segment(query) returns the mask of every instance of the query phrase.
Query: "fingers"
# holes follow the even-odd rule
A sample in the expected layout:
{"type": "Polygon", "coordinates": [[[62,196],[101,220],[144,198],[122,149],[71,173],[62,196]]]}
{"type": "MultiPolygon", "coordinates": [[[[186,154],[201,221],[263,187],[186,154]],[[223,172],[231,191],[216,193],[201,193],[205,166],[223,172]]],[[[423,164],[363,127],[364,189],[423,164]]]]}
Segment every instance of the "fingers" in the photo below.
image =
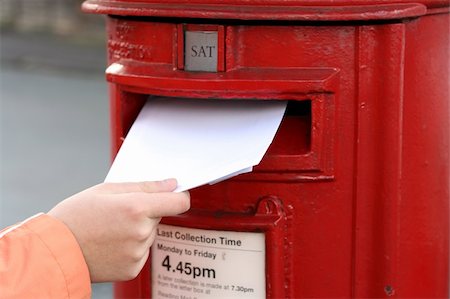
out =
{"type": "Polygon", "coordinates": [[[131,210],[136,214],[141,214],[151,218],[157,218],[167,216],[173,216],[184,212],[188,210],[190,206],[190,196],[188,192],[175,193],[171,192],[161,193],[134,193],[118,194],[114,196],[115,199],[120,200],[127,204],[132,206],[131,210]]]}
{"type": "Polygon", "coordinates": [[[172,216],[180,214],[186,212],[190,207],[190,196],[188,192],[184,192],[180,193],[165,193],[164,196],[157,196],[156,194],[152,194],[152,196],[142,196],[141,202],[145,205],[146,209],[146,213],[147,217],[159,217],[172,216]]]}
{"type": "Polygon", "coordinates": [[[105,193],[115,194],[126,193],[130,193],[143,192],[147,193],[164,192],[170,192],[175,190],[177,186],[177,180],[172,178],[165,180],[161,181],[157,181],[149,182],[151,181],[141,182],[136,182],[114,183],[106,183],[100,184],[94,187],[94,188],[105,193]]]}

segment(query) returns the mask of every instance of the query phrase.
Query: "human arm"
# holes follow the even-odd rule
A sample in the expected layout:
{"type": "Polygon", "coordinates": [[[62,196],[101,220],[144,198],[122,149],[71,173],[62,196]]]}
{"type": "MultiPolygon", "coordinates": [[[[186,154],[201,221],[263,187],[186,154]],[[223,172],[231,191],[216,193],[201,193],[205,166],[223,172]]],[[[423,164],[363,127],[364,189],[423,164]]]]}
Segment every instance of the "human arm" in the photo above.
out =
{"type": "Polygon", "coordinates": [[[129,280],[133,278],[139,273],[149,254],[149,248],[154,239],[156,226],[161,217],[182,213],[189,208],[189,193],[171,193],[176,187],[175,179],[162,182],[100,184],[75,195],[61,202],[45,215],[40,215],[7,231],[0,239],[0,294],[6,298],[90,298],[90,282],[129,280]],[[52,291],[58,292],[58,296],[50,295],[52,291]],[[74,285],[74,290],[70,290],[70,285],[74,285]],[[38,294],[31,292],[41,290],[38,294]],[[36,232],[36,226],[41,228],[36,232]],[[64,265],[67,270],[61,269],[64,265]]]}
{"type": "Polygon", "coordinates": [[[92,282],[118,281],[129,280],[135,278],[147,260],[149,249],[154,240],[157,225],[162,217],[180,214],[188,210],[190,205],[189,192],[174,193],[177,183],[175,179],[165,181],[132,183],[106,183],[95,186],[63,201],[48,212],[49,215],[65,223],[70,229],[79,243],[88,266],[92,282]]]}

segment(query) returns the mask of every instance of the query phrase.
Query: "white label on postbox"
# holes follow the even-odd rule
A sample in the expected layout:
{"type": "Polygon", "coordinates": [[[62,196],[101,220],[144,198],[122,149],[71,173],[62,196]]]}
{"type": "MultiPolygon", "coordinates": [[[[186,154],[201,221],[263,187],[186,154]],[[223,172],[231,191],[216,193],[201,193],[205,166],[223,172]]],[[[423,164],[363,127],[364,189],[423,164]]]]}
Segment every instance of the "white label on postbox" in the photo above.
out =
{"type": "Polygon", "coordinates": [[[185,70],[190,71],[198,71],[217,72],[218,52],[218,31],[185,31],[185,70]]]}
{"type": "Polygon", "coordinates": [[[265,233],[236,232],[196,229],[165,225],[159,225],[157,229],[157,235],[152,248],[152,298],[195,299],[218,298],[266,298],[265,269],[265,233]]]}

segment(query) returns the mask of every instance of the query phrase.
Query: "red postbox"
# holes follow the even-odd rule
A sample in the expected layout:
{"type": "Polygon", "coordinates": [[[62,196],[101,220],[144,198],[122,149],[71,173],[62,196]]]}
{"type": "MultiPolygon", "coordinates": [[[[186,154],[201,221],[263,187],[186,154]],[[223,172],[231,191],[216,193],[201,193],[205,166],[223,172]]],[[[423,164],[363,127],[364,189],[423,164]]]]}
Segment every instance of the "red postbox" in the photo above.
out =
{"type": "Polygon", "coordinates": [[[112,148],[114,156],[145,101],[152,96],[260,101],[267,100],[289,100],[288,108],[275,139],[260,164],[253,171],[219,183],[191,190],[192,209],[183,216],[164,219],[158,234],[162,241],[153,247],[152,257],[136,280],[115,284],[115,298],[206,298],[239,296],[243,298],[309,298],[394,297],[449,298],[449,2],[436,0],[405,1],[325,0],[212,0],[152,0],[88,0],[82,6],[86,12],[107,14],[108,60],[107,79],[110,83],[112,148]],[[250,247],[237,247],[240,241],[248,237],[252,239],[250,247]],[[219,265],[219,258],[230,261],[219,265]]]}

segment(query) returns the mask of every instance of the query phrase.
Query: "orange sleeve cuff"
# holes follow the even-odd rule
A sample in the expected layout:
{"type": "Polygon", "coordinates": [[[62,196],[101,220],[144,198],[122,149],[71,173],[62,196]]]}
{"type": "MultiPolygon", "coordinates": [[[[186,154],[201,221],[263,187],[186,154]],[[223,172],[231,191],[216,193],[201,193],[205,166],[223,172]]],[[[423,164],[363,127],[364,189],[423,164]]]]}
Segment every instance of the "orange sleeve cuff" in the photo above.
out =
{"type": "Polygon", "coordinates": [[[35,233],[42,241],[48,249],[58,264],[66,283],[68,295],[68,298],[90,298],[91,294],[91,283],[88,268],[80,247],[74,236],[68,227],[60,221],[48,215],[44,214],[25,223],[24,227],[35,233]]]}

